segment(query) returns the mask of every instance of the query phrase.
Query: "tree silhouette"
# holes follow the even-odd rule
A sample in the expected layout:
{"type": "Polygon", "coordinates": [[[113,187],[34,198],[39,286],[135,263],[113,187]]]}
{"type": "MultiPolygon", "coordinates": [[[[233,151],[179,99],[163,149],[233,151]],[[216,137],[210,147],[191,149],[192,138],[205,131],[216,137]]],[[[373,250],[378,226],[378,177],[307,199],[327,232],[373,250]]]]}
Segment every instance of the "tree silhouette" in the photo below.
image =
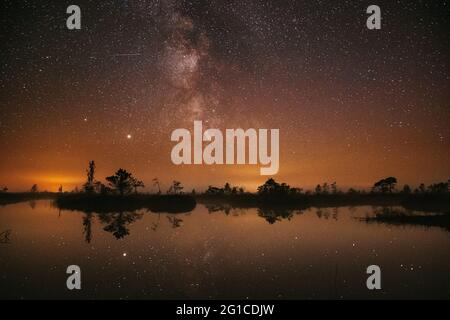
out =
{"type": "Polygon", "coordinates": [[[329,187],[328,183],[324,182],[326,183],[323,183],[322,188],[322,193],[324,194],[328,194],[329,192],[329,187]]]}
{"type": "Polygon", "coordinates": [[[208,188],[205,193],[209,195],[215,195],[223,193],[223,189],[215,187],[214,187],[210,185],[209,187],[208,185],[208,188]]]}
{"type": "Polygon", "coordinates": [[[158,178],[155,178],[151,181],[153,182],[153,186],[156,186],[158,189],[158,193],[156,194],[161,194],[161,189],[160,184],[158,178]]]}
{"type": "Polygon", "coordinates": [[[447,182],[441,182],[439,183],[435,183],[429,186],[428,187],[431,193],[445,193],[449,192],[449,183],[447,182]]]}
{"type": "Polygon", "coordinates": [[[409,194],[411,193],[411,187],[407,184],[406,184],[403,186],[402,193],[409,194]]]}
{"type": "Polygon", "coordinates": [[[170,194],[181,194],[184,188],[181,184],[181,182],[174,180],[167,193],[170,194]]]}
{"type": "Polygon", "coordinates": [[[33,193],[37,193],[38,191],[38,186],[39,185],[35,184],[31,187],[30,192],[33,193]]]}
{"type": "Polygon", "coordinates": [[[337,194],[339,192],[337,187],[337,183],[335,182],[334,181],[331,185],[331,191],[333,194],[337,194]]]}
{"type": "Polygon", "coordinates": [[[389,192],[392,192],[394,190],[397,183],[397,179],[394,177],[389,177],[385,179],[385,183],[387,186],[389,192]]]}
{"type": "Polygon", "coordinates": [[[374,184],[373,189],[375,191],[379,191],[383,193],[390,192],[391,194],[397,183],[397,179],[394,177],[390,177],[380,180],[374,184]]]}
{"type": "Polygon", "coordinates": [[[224,186],[224,193],[227,194],[231,194],[231,192],[232,190],[230,185],[227,181],[226,184],[224,186]]]}
{"type": "Polygon", "coordinates": [[[111,187],[112,188],[122,196],[125,194],[129,194],[132,190],[133,186],[133,179],[132,174],[123,169],[120,168],[113,176],[106,177],[106,179],[111,187]]]}
{"type": "Polygon", "coordinates": [[[138,188],[143,188],[145,187],[144,183],[140,180],[137,179],[133,177],[131,177],[131,186],[134,190],[135,194],[139,193],[138,192],[138,188]]]}
{"type": "Polygon", "coordinates": [[[315,193],[317,194],[321,194],[322,192],[322,187],[318,184],[315,189],[315,193]]]}
{"type": "Polygon", "coordinates": [[[284,183],[279,184],[272,178],[270,178],[262,185],[257,188],[257,190],[258,194],[263,195],[285,195],[290,194],[291,190],[290,186],[284,183]]]}
{"type": "Polygon", "coordinates": [[[426,188],[424,183],[421,183],[416,191],[419,193],[424,193],[426,192],[426,188]]]}
{"type": "Polygon", "coordinates": [[[89,165],[87,171],[86,169],[87,177],[87,181],[83,186],[84,191],[88,193],[93,193],[95,189],[94,187],[95,171],[96,165],[95,167],[95,163],[93,160],[89,162],[89,165]]]}
{"type": "Polygon", "coordinates": [[[359,192],[357,190],[353,188],[349,188],[347,192],[349,194],[356,194],[359,192]]]}
{"type": "Polygon", "coordinates": [[[63,192],[63,187],[61,184],[59,188],[58,187],[58,192],[61,193],[63,192]]]}

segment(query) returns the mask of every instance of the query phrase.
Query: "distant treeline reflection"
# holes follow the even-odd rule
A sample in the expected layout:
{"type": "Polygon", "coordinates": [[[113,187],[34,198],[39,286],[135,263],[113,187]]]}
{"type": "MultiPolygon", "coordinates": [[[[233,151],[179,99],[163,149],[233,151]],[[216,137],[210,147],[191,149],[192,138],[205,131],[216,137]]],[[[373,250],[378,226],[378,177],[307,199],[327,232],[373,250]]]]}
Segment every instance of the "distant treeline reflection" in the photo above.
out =
{"type": "MultiPolygon", "coordinates": [[[[87,239],[89,234],[89,215],[99,214],[99,218],[105,225],[105,230],[114,234],[115,237],[120,238],[128,234],[127,225],[140,218],[140,210],[156,213],[190,213],[196,206],[197,202],[204,204],[210,212],[222,211],[228,214],[235,209],[256,208],[259,216],[272,224],[278,221],[291,219],[295,214],[299,214],[305,209],[312,207],[318,208],[318,216],[322,217],[321,208],[336,208],[342,206],[352,206],[369,205],[379,207],[401,206],[406,209],[437,213],[442,213],[447,217],[450,213],[450,180],[429,185],[420,184],[416,189],[408,185],[398,188],[398,180],[394,177],[388,177],[375,182],[370,191],[356,190],[352,188],[346,191],[341,190],[336,182],[319,184],[312,190],[305,190],[269,179],[262,185],[258,187],[255,193],[247,192],[244,188],[225,183],[223,187],[209,186],[205,192],[198,193],[194,190],[187,192],[180,181],[174,180],[164,193],[159,178],[152,179],[153,193],[144,193],[138,190],[145,187],[144,182],[125,169],[120,168],[113,174],[105,178],[105,183],[96,179],[96,163],[90,160],[86,173],[86,181],[80,189],[76,188],[70,192],[64,191],[61,184],[58,193],[41,192],[35,183],[27,193],[10,193],[7,187],[2,188],[0,194],[0,205],[30,200],[53,199],[55,204],[59,209],[81,211],[87,214],[84,222],[87,239]]],[[[394,222],[413,221],[418,224],[423,221],[439,221],[440,227],[446,220],[440,216],[433,218],[429,215],[419,218],[379,215],[370,221],[394,222]]],[[[179,218],[170,217],[169,221],[174,228],[181,225],[179,218]]],[[[332,217],[337,218],[336,212],[332,217]]]]}

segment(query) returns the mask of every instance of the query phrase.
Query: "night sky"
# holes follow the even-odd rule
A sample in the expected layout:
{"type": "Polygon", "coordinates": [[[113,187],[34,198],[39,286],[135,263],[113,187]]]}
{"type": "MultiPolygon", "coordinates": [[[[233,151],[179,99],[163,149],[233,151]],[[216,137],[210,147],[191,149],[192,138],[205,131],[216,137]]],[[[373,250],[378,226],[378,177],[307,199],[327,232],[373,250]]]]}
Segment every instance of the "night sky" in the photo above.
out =
{"type": "Polygon", "coordinates": [[[170,141],[170,133],[177,128],[192,129],[194,120],[202,120],[206,128],[280,128],[280,171],[274,178],[307,189],[318,183],[336,181],[340,187],[368,187],[381,178],[395,175],[401,185],[447,181],[450,177],[450,88],[448,18],[450,3],[446,1],[245,1],[241,0],[179,1],[172,0],[150,1],[27,1],[5,0],[1,2],[0,151],[0,186],[7,185],[10,190],[27,190],[36,182],[41,188],[56,191],[61,183],[67,191],[83,183],[88,160],[96,160],[98,180],[102,180],[120,167],[131,171],[151,188],[151,180],[157,176],[165,189],[173,179],[179,180],[188,188],[203,188],[228,182],[251,190],[268,178],[259,175],[259,166],[174,166],[170,158],[170,152],[175,143],[170,141]],[[372,4],[380,5],[382,14],[382,30],[368,30],[366,8],[372,4]],[[82,15],[82,30],[68,30],[66,8],[72,4],[80,5],[82,15]]]}

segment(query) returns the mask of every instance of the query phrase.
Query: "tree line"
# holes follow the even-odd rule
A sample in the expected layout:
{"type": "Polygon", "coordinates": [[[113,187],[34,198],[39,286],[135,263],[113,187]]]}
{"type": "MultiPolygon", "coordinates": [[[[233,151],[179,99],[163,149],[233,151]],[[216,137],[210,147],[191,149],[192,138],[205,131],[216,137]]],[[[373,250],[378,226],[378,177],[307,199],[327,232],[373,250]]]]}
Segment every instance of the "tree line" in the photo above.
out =
{"type": "MultiPolygon", "coordinates": [[[[87,180],[81,190],[86,193],[114,194],[118,194],[122,196],[132,194],[138,194],[138,189],[146,187],[143,181],[137,178],[130,172],[124,169],[120,168],[112,175],[105,178],[106,184],[96,180],[95,175],[96,166],[93,160],[89,162],[88,169],[86,170],[87,180]]],[[[181,194],[183,189],[181,182],[174,180],[167,191],[168,194],[181,194]]],[[[154,186],[158,188],[157,194],[162,194],[160,182],[155,177],[152,181],[154,186]]]]}
{"type": "MultiPolygon", "coordinates": [[[[297,195],[301,194],[306,195],[328,195],[345,194],[368,193],[364,190],[357,190],[353,188],[349,188],[346,192],[339,189],[336,182],[319,184],[312,190],[308,190],[304,191],[302,188],[292,187],[285,183],[280,183],[271,178],[264,183],[264,184],[257,187],[257,194],[262,196],[267,195],[297,195]]],[[[394,177],[388,177],[375,182],[370,190],[370,193],[378,193],[385,194],[400,193],[409,194],[414,193],[418,194],[423,193],[450,193],[450,178],[448,181],[435,183],[427,186],[422,182],[417,188],[413,188],[407,184],[403,185],[403,188],[397,189],[398,180],[394,177]]],[[[236,195],[245,193],[244,188],[232,186],[227,182],[223,187],[219,187],[209,186],[205,193],[208,195],[236,195]]]]}
{"type": "MultiPolygon", "coordinates": [[[[113,175],[105,177],[106,183],[96,180],[96,165],[94,161],[90,161],[86,170],[86,181],[82,186],[81,190],[77,187],[71,192],[76,193],[84,192],[90,194],[117,194],[122,196],[132,194],[137,194],[140,189],[145,188],[144,182],[136,177],[130,172],[120,167],[113,175]]],[[[367,191],[350,188],[345,192],[339,189],[336,182],[319,184],[312,190],[308,190],[304,191],[302,188],[292,187],[285,183],[276,182],[272,177],[263,184],[257,187],[257,194],[262,196],[267,195],[317,195],[367,193],[367,191]]],[[[410,194],[441,193],[450,193],[450,179],[444,182],[433,183],[427,186],[423,183],[413,189],[408,183],[399,188],[397,178],[390,176],[374,183],[369,193],[389,194],[396,193],[410,194]]],[[[239,195],[246,194],[244,187],[234,186],[227,182],[223,187],[218,187],[210,185],[204,193],[206,195],[239,195]]],[[[166,192],[168,194],[184,194],[184,188],[180,181],[173,180],[166,192]]],[[[152,180],[152,186],[157,190],[156,194],[162,194],[161,183],[157,177],[152,180]]],[[[34,183],[28,191],[32,193],[39,193],[39,187],[34,183]]],[[[5,185],[2,189],[0,186],[0,193],[5,193],[9,191],[5,185]]],[[[59,194],[64,192],[62,184],[58,189],[59,194]]],[[[191,194],[195,196],[196,192],[193,188],[191,194]]]]}

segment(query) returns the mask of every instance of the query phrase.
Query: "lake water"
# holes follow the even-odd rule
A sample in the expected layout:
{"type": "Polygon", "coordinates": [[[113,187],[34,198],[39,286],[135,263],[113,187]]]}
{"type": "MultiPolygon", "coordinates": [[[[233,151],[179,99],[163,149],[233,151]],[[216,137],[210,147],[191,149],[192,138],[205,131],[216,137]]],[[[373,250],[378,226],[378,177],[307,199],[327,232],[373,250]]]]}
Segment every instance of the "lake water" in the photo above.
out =
{"type": "Polygon", "coordinates": [[[365,222],[359,219],[373,214],[375,209],[369,206],[316,209],[284,213],[284,218],[275,219],[268,213],[260,213],[257,209],[209,210],[201,203],[190,214],[159,214],[150,212],[118,213],[102,216],[73,211],[60,211],[48,200],[0,206],[0,233],[3,232],[0,245],[0,298],[48,298],[199,299],[273,299],[430,298],[450,298],[450,232],[437,227],[401,226],[365,222]],[[380,265],[382,290],[369,291],[366,286],[366,267],[373,264],[380,265]],[[77,264],[81,269],[82,289],[70,291],[66,288],[66,267],[77,264]]]}

